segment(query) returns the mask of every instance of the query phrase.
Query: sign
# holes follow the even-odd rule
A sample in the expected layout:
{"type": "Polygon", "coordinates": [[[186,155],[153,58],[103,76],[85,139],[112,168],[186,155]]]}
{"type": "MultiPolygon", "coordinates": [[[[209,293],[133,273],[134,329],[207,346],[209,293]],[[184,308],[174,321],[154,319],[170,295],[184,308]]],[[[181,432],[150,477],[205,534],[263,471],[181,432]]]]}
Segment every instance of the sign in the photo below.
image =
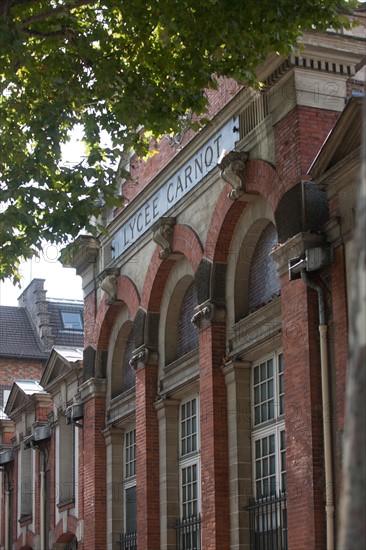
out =
{"type": "Polygon", "coordinates": [[[238,118],[234,117],[218,131],[168,180],[141,206],[137,212],[130,217],[115,234],[112,243],[112,258],[117,258],[122,254],[160,218],[166,214],[170,208],[176,204],[198,184],[217,164],[223,150],[229,151],[234,148],[236,139],[234,127],[238,127],[238,118]]]}

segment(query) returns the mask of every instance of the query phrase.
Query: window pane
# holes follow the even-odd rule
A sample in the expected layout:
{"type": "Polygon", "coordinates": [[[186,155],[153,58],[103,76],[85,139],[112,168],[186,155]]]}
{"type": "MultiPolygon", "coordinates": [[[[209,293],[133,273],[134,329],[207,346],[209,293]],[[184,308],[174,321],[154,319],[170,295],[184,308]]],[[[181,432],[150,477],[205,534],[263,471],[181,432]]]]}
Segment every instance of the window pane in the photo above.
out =
{"type": "Polygon", "coordinates": [[[197,443],[198,422],[197,415],[197,400],[196,398],[186,403],[182,404],[181,409],[181,443],[180,447],[182,456],[186,454],[194,452],[198,450],[197,443]]]}
{"type": "Polygon", "coordinates": [[[126,509],[125,513],[126,521],[125,530],[127,533],[136,531],[136,486],[128,488],[125,492],[125,499],[126,509]]]}
{"type": "Polygon", "coordinates": [[[77,312],[71,312],[61,311],[61,316],[64,330],[65,329],[76,330],[80,331],[83,330],[83,324],[82,317],[81,313],[77,312]]]}

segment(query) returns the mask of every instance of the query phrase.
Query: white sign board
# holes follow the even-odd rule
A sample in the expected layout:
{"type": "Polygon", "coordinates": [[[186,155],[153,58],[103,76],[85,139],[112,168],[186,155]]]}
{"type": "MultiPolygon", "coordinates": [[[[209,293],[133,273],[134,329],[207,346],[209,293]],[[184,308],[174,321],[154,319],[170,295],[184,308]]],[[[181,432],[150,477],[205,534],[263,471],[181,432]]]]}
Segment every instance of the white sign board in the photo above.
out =
{"type": "Polygon", "coordinates": [[[112,257],[117,258],[123,253],[160,218],[166,214],[171,207],[178,203],[180,199],[190,192],[217,164],[223,150],[230,151],[234,148],[236,140],[236,132],[234,128],[238,128],[238,117],[234,117],[219,130],[167,181],[134,213],[120,228],[115,234],[112,243],[112,257]]]}

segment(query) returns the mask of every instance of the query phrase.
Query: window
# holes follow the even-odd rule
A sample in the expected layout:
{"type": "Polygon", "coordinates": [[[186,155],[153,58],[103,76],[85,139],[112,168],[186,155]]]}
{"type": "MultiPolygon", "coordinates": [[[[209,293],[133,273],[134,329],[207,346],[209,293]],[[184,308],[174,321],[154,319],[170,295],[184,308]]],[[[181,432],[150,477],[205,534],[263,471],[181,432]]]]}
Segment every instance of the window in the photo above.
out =
{"type": "Polygon", "coordinates": [[[195,550],[200,548],[200,482],[199,429],[198,422],[199,418],[198,403],[198,398],[193,398],[181,404],[180,411],[180,502],[181,517],[176,524],[178,548],[181,550],[195,550]]]}
{"type": "Polygon", "coordinates": [[[81,312],[77,312],[61,311],[62,325],[63,323],[63,329],[67,330],[82,331],[83,329],[83,320],[81,312]]]}
{"type": "Polygon", "coordinates": [[[62,506],[75,500],[75,475],[76,471],[75,464],[75,428],[74,424],[68,425],[64,416],[60,416],[59,422],[58,439],[58,492],[58,506],[62,506]]]}
{"type": "Polygon", "coordinates": [[[253,397],[254,421],[252,438],[253,442],[253,462],[256,498],[266,497],[277,493],[286,491],[286,443],[284,413],[284,381],[283,377],[284,371],[282,353],[276,353],[272,357],[253,365],[253,397]]]}
{"type": "Polygon", "coordinates": [[[279,550],[287,550],[286,484],[286,438],[284,412],[284,366],[282,353],[276,352],[271,356],[253,365],[252,380],[253,424],[252,437],[254,498],[249,507],[250,516],[252,548],[265,550],[272,548],[279,550]]]}
{"type": "Polygon", "coordinates": [[[20,453],[20,493],[19,491],[20,499],[20,504],[19,508],[20,512],[20,520],[25,519],[32,515],[33,488],[32,483],[32,449],[29,447],[25,448],[22,446],[20,453]]]}
{"type": "Polygon", "coordinates": [[[136,515],[136,429],[125,432],[124,465],[124,496],[125,494],[124,519],[125,533],[128,534],[135,533],[137,528],[136,515]]]}

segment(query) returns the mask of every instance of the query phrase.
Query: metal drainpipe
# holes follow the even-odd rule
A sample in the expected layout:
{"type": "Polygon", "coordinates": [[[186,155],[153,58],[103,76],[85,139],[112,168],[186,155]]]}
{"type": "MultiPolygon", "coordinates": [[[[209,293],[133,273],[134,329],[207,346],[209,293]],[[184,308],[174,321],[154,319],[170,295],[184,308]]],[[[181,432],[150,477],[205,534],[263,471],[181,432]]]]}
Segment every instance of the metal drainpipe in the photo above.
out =
{"type": "Polygon", "coordinates": [[[40,550],[47,550],[45,544],[45,509],[46,501],[45,503],[46,498],[45,491],[45,451],[35,446],[33,441],[31,445],[33,449],[40,453],[40,550]]]}
{"type": "Polygon", "coordinates": [[[10,510],[9,512],[10,494],[10,484],[9,475],[5,467],[0,469],[4,474],[5,482],[5,486],[4,490],[5,494],[5,516],[4,520],[5,524],[4,529],[4,550],[10,550],[9,535],[10,533],[9,528],[10,510]]]}
{"type": "Polygon", "coordinates": [[[331,432],[330,411],[330,400],[328,356],[327,325],[325,321],[325,308],[323,291],[319,285],[310,280],[307,273],[303,269],[300,276],[307,286],[317,291],[318,296],[319,318],[320,348],[321,374],[322,391],[323,413],[323,427],[324,447],[326,498],[325,510],[326,514],[327,546],[327,550],[334,550],[334,518],[335,514],[333,484],[333,476],[331,432]]]}

